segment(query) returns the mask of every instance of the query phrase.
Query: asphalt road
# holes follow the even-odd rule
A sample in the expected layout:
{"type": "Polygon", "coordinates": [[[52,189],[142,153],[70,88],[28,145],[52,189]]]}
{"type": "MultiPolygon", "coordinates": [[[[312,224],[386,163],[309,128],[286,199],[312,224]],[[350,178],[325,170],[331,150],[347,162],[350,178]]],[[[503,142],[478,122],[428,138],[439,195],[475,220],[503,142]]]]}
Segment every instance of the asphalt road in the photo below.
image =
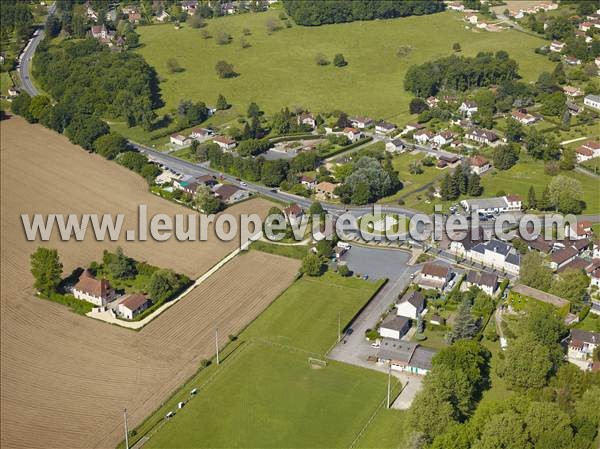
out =
{"type": "MultiPolygon", "coordinates": [[[[31,80],[31,63],[37,47],[44,37],[45,33],[43,28],[41,28],[37,36],[33,36],[30,44],[22,54],[20,64],[17,70],[21,81],[21,88],[31,96],[35,96],[39,94],[38,90],[36,89],[31,80]]],[[[53,14],[57,5],[54,2],[48,9],[49,16],[53,14]]]]}

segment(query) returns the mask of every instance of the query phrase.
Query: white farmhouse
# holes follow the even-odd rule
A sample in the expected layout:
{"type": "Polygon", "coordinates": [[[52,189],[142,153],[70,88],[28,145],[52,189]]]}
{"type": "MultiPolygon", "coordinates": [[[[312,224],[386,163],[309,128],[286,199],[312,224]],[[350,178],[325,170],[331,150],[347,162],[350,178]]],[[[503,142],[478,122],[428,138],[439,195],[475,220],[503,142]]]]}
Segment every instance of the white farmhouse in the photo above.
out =
{"type": "Polygon", "coordinates": [[[84,270],[77,283],[73,288],[73,294],[75,298],[89,302],[97,306],[105,306],[115,298],[115,292],[111,287],[107,279],[96,279],[88,270],[84,270]]]}
{"type": "Polygon", "coordinates": [[[405,294],[402,298],[396,305],[396,315],[405,317],[413,319],[417,319],[423,311],[425,307],[425,299],[422,293],[418,291],[414,291],[405,294]]]}
{"type": "Polygon", "coordinates": [[[380,336],[384,338],[388,338],[396,340],[400,340],[406,333],[410,327],[410,320],[403,316],[394,316],[392,315],[386,320],[381,324],[379,331],[380,336]]]}
{"type": "Polygon", "coordinates": [[[148,299],[142,294],[137,293],[130,295],[124,299],[118,304],[117,308],[119,315],[126,319],[130,320],[142,312],[147,309],[150,303],[148,299]]]}

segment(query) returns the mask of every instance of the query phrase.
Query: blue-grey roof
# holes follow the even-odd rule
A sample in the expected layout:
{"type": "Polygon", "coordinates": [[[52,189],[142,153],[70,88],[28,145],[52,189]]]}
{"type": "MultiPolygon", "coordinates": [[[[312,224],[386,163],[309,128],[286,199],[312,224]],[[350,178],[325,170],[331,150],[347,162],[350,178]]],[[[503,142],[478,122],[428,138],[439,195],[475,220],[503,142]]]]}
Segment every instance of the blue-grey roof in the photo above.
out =
{"type": "Polygon", "coordinates": [[[520,266],[520,262],[521,258],[520,255],[511,253],[507,256],[505,261],[510,264],[517,266],[520,266]]]}
{"type": "Polygon", "coordinates": [[[487,250],[493,252],[501,254],[505,256],[509,254],[511,250],[511,246],[509,245],[505,242],[498,240],[491,240],[485,244],[487,250]]]}

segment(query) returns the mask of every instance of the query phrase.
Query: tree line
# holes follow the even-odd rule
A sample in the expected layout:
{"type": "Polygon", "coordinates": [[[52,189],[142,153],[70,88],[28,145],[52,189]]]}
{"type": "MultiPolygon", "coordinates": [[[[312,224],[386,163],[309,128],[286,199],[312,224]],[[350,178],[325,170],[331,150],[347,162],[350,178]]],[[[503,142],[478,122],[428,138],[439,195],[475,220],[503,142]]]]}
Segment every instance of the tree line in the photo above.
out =
{"type": "Polygon", "coordinates": [[[358,20],[366,20],[383,19],[436,13],[444,10],[445,6],[443,2],[438,0],[283,0],[283,6],[297,24],[307,26],[316,26],[326,24],[351,22],[358,20]]]}

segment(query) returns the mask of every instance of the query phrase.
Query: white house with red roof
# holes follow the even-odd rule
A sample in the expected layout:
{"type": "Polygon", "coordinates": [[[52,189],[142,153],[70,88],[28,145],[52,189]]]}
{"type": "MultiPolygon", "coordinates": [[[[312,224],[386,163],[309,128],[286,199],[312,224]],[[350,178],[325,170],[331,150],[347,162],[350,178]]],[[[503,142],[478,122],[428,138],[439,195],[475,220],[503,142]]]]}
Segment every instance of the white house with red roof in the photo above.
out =
{"type": "Polygon", "coordinates": [[[564,93],[568,96],[573,98],[583,96],[584,92],[580,89],[576,87],[570,86],[564,86],[563,89],[564,93]]]}
{"type": "Polygon", "coordinates": [[[470,163],[471,171],[477,175],[481,175],[486,172],[492,168],[491,163],[484,157],[480,155],[477,155],[470,158],[470,163]]]}
{"type": "Polygon", "coordinates": [[[361,138],[362,134],[360,130],[356,128],[348,127],[343,129],[343,133],[351,142],[355,142],[359,140],[361,138]]]}
{"type": "Polygon", "coordinates": [[[578,164],[586,161],[600,156],[600,142],[592,141],[587,141],[575,150],[578,164]]]}
{"type": "Polygon", "coordinates": [[[515,111],[511,112],[511,117],[519,122],[524,125],[529,125],[535,123],[538,119],[538,118],[528,113],[517,110],[518,111],[515,111]]]}
{"type": "Polygon", "coordinates": [[[283,209],[284,215],[289,222],[293,224],[297,222],[302,219],[304,212],[301,206],[296,203],[293,203],[283,209]]]}
{"type": "Polygon", "coordinates": [[[226,151],[230,151],[234,149],[235,148],[237,144],[235,140],[227,136],[218,135],[220,136],[214,136],[213,140],[220,148],[226,151]]]}
{"type": "Polygon", "coordinates": [[[75,298],[89,302],[97,306],[104,306],[115,298],[115,291],[111,287],[109,281],[105,279],[96,279],[89,270],[84,270],[80,276],[78,281],[73,288],[72,293],[75,298]]]}
{"type": "Polygon", "coordinates": [[[117,311],[123,318],[131,320],[149,307],[150,302],[143,294],[137,293],[128,296],[119,303],[117,307],[117,311]]]}
{"type": "Polygon", "coordinates": [[[551,52],[562,52],[566,45],[566,43],[558,41],[552,41],[549,48],[551,52]]]}

